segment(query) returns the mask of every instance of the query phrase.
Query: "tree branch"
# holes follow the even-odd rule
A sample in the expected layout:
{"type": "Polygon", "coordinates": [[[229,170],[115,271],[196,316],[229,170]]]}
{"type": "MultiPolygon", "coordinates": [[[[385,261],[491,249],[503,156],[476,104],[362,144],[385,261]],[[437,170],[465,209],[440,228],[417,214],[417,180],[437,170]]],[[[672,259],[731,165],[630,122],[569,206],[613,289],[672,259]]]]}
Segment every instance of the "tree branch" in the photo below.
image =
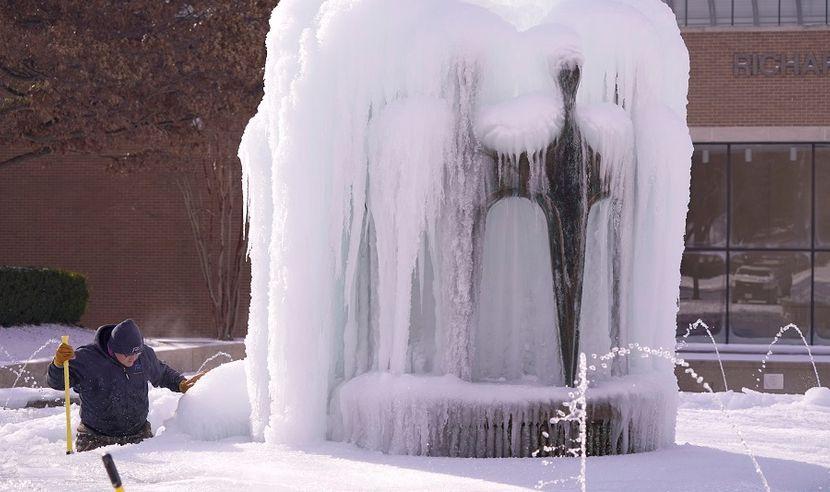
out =
{"type": "Polygon", "coordinates": [[[17,80],[28,81],[32,81],[40,79],[41,77],[40,73],[30,67],[26,67],[27,71],[25,72],[16,70],[8,67],[4,65],[0,65],[0,71],[4,73],[9,77],[17,80]]]}
{"type": "Polygon", "coordinates": [[[10,94],[17,97],[22,98],[26,97],[27,94],[21,91],[19,91],[7,84],[0,82],[0,89],[1,89],[10,94]]]}
{"type": "Polygon", "coordinates": [[[0,110],[0,115],[6,116],[15,113],[19,112],[30,111],[31,112],[35,110],[25,105],[17,105],[19,106],[14,106],[0,110]]]}
{"type": "Polygon", "coordinates": [[[35,159],[52,153],[52,149],[49,147],[43,147],[41,148],[27,153],[21,154],[6,160],[0,161],[0,167],[3,167],[35,159]]]}

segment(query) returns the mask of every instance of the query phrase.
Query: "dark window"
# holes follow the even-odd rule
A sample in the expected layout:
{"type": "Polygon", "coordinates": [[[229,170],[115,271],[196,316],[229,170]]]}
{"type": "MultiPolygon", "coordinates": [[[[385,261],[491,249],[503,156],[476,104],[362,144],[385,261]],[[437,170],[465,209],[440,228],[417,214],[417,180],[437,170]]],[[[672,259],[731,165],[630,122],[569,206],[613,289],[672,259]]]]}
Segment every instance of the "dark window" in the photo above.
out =
{"type": "MultiPolygon", "coordinates": [[[[830,344],[830,190],[830,150],[830,144],[697,144],[693,155],[690,205],[686,227],[686,248],[681,265],[680,301],[677,322],[678,338],[684,334],[689,324],[701,319],[710,327],[718,342],[769,344],[783,326],[793,323],[803,332],[808,343],[830,344]]],[[[789,329],[780,343],[803,343],[795,330],[789,329]]],[[[695,341],[709,340],[703,331],[696,331],[688,339],[695,341]]]]}
{"type": "MultiPolygon", "coordinates": [[[[683,337],[690,325],[695,323],[699,319],[706,323],[717,342],[725,342],[726,310],[726,254],[722,252],[686,252],[683,256],[681,268],[680,304],[677,319],[677,337],[683,337]]],[[[687,340],[696,342],[703,341],[711,341],[703,328],[697,328],[692,330],[687,340]]]]}
{"type": "Polygon", "coordinates": [[[811,244],[810,228],[811,220],[812,165],[811,145],[732,145],[731,150],[732,166],[731,247],[809,248],[811,244]]]}
{"type": "Polygon", "coordinates": [[[830,344],[830,253],[826,252],[815,253],[814,286],[814,305],[815,343],[820,344],[830,344]]]}
{"type": "MultiPolygon", "coordinates": [[[[770,251],[754,251],[750,252],[734,252],[730,254],[730,302],[729,307],[730,343],[770,343],[781,327],[791,323],[796,324],[806,336],[809,344],[810,310],[812,292],[810,253],[770,251]]],[[[787,332],[780,343],[791,342],[802,343],[796,332],[792,330],[787,332]]]]}
{"type": "Polygon", "coordinates": [[[686,20],[687,0],[668,0],[667,2],[674,12],[678,20],[678,24],[682,26],[686,25],[686,20]]]}
{"type": "Polygon", "coordinates": [[[826,15],[827,0],[801,0],[803,24],[810,25],[818,25],[825,24],[827,20],[826,15]]]}
{"type": "Polygon", "coordinates": [[[815,198],[816,206],[816,246],[822,248],[830,248],[830,146],[817,146],[815,154],[816,168],[816,194],[815,198]]]}
{"type": "Polygon", "coordinates": [[[709,1],[689,0],[687,6],[687,17],[686,21],[688,26],[700,26],[715,25],[717,15],[715,5],[709,1]]]}
{"type": "Polygon", "coordinates": [[[779,25],[779,0],[752,0],[757,2],[759,15],[759,25],[763,26],[766,25],[779,25]]]}
{"type": "Polygon", "coordinates": [[[727,145],[700,145],[695,147],[692,163],[690,202],[686,226],[686,246],[726,247],[726,236],[727,158],[727,145]]]}

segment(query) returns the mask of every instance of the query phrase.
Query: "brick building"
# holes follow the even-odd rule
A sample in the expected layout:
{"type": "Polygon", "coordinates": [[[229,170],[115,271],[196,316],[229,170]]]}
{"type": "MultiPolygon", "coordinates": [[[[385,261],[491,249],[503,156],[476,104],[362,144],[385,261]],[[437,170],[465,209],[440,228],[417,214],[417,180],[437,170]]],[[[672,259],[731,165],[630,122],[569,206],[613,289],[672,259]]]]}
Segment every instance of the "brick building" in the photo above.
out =
{"type": "MultiPolygon", "coordinates": [[[[84,326],[93,327],[131,317],[137,320],[147,336],[162,337],[198,336],[216,337],[208,294],[202,275],[191,228],[180,191],[169,176],[140,171],[126,177],[108,172],[104,161],[88,157],[50,156],[39,160],[5,166],[0,171],[0,265],[48,267],[79,272],[86,276],[90,295],[87,311],[81,321],[84,326]]],[[[246,267],[244,274],[242,304],[240,311],[241,329],[235,336],[244,336],[250,273],[246,267]]]]}
{"type": "MultiPolygon", "coordinates": [[[[790,353],[768,367],[763,381],[756,381],[758,363],[781,328],[795,322],[814,352],[824,353],[830,340],[830,29],[827,0],[664,0],[674,10],[689,51],[691,67],[687,118],[695,148],[692,165],[692,183],[678,315],[678,336],[699,317],[707,323],[720,346],[730,388],[800,391],[816,383],[799,334],[790,327],[775,350],[790,353]]],[[[697,362],[699,371],[712,381],[721,380],[707,335],[698,329],[692,335],[684,356],[697,362]]],[[[829,372],[826,360],[819,364],[820,371],[829,372]]]]}

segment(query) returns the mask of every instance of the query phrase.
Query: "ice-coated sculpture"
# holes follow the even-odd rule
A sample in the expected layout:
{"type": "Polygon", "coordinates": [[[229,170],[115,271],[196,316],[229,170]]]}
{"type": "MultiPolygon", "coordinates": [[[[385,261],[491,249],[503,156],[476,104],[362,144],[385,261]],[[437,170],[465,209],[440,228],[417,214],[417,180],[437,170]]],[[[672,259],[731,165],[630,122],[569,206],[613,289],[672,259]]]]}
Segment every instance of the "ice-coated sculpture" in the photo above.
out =
{"type": "Polygon", "coordinates": [[[588,453],[603,454],[650,450],[673,441],[677,390],[671,362],[652,357],[592,357],[635,345],[672,351],[692,147],[685,121],[688,57],[672,12],[658,0],[330,0],[282,1],[272,16],[265,76],[265,97],[245,133],[240,149],[251,230],[252,294],[246,359],[253,438],[274,442],[298,443],[327,438],[393,453],[451,456],[528,456],[539,448],[557,454],[572,446],[573,425],[550,422],[571,398],[580,352],[589,360],[588,453]]]}

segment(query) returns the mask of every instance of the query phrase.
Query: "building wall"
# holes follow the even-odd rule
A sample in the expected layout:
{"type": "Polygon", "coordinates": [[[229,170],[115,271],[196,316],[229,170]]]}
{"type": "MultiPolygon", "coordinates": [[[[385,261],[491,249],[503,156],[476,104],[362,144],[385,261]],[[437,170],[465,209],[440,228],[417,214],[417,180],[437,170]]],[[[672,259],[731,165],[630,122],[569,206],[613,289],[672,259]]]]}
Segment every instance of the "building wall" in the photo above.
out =
{"type": "MultiPolygon", "coordinates": [[[[776,332],[784,323],[794,322],[804,330],[808,343],[827,345],[826,254],[821,237],[827,226],[822,205],[827,199],[824,176],[828,175],[830,126],[830,28],[793,26],[758,28],[721,27],[682,28],[682,34],[690,53],[688,121],[696,151],[693,157],[690,221],[697,216],[694,208],[716,210],[723,229],[720,239],[713,237],[698,245],[699,238],[688,244],[684,259],[695,256],[724,259],[724,278],[710,284],[709,298],[702,294],[695,301],[688,295],[690,274],[681,272],[686,282],[686,297],[681,286],[679,333],[694,319],[707,316],[718,343],[757,344],[757,350],[744,347],[738,355],[720,352],[730,389],[755,388],[760,360],[776,332]],[[730,285],[739,260],[774,265],[775,255],[782,259],[807,259],[797,267],[782,269],[799,282],[797,290],[766,304],[739,298],[730,285]],[[808,242],[785,244],[781,238],[794,231],[776,235],[775,228],[783,223],[795,226],[807,223],[808,242]],[[755,232],[758,239],[748,247],[735,238],[734,231],[755,232]],[[713,292],[719,288],[720,302],[713,292]],[[709,142],[733,145],[704,145],[709,142]]],[[[775,391],[802,392],[816,383],[813,368],[804,355],[766,365],[766,374],[783,376],[782,388],[775,391]]],[[[722,390],[720,365],[707,354],[697,358],[687,351],[680,354],[690,359],[693,368],[718,390],[722,390]]],[[[699,391],[692,382],[678,373],[681,390],[699,391]]],[[[791,330],[781,340],[780,345],[803,343],[791,330]]],[[[704,335],[690,337],[708,348],[709,339],[704,335]]],[[[818,365],[820,375],[828,371],[826,360],[818,365]]],[[[761,384],[760,390],[773,391],[761,384]]]]}
{"type": "Polygon", "coordinates": [[[690,73],[688,121],[690,127],[720,127],[743,126],[759,127],[802,126],[830,126],[830,32],[828,28],[791,27],[761,30],[750,28],[686,28],[682,34],[690,53],[690,73]],[[757,64],[753,75],[752,54],[766,54],[799,57],[799,74],[794,74],[792,69],[776,70],[777,61],[768,60],[764,68],[776,75],[764,75],[757,64]],[[805,64],[807,54],[813,54],[822,66],[814,73],[805,64]],[[739,68],[734,67],[738,55],[739,68]],[[749,71],[743,64],[749,61],[749,71]],[[749,60],[741,57],[750,54],[749,60]]]}
{"type": "MultiPolygon", "coordinates": [[[[0,167],[0,265],[47,267],[75,271],[86,276],[90,293],[88,308],[81,322],[84,326],[93,327],[131,317],[138,322],[146,336],[164,337],[191,336],[215,337],[208,296],[202,276],[190,227],[179,191],[169,177],[142,171],[127,177],[105,171],[105,162],[87,157],[53,157],[0,167]]],[[[250,274],[246,267],[243,289],[240,328],[236,335],[244,337],[248,309],[250,274]]]]}

